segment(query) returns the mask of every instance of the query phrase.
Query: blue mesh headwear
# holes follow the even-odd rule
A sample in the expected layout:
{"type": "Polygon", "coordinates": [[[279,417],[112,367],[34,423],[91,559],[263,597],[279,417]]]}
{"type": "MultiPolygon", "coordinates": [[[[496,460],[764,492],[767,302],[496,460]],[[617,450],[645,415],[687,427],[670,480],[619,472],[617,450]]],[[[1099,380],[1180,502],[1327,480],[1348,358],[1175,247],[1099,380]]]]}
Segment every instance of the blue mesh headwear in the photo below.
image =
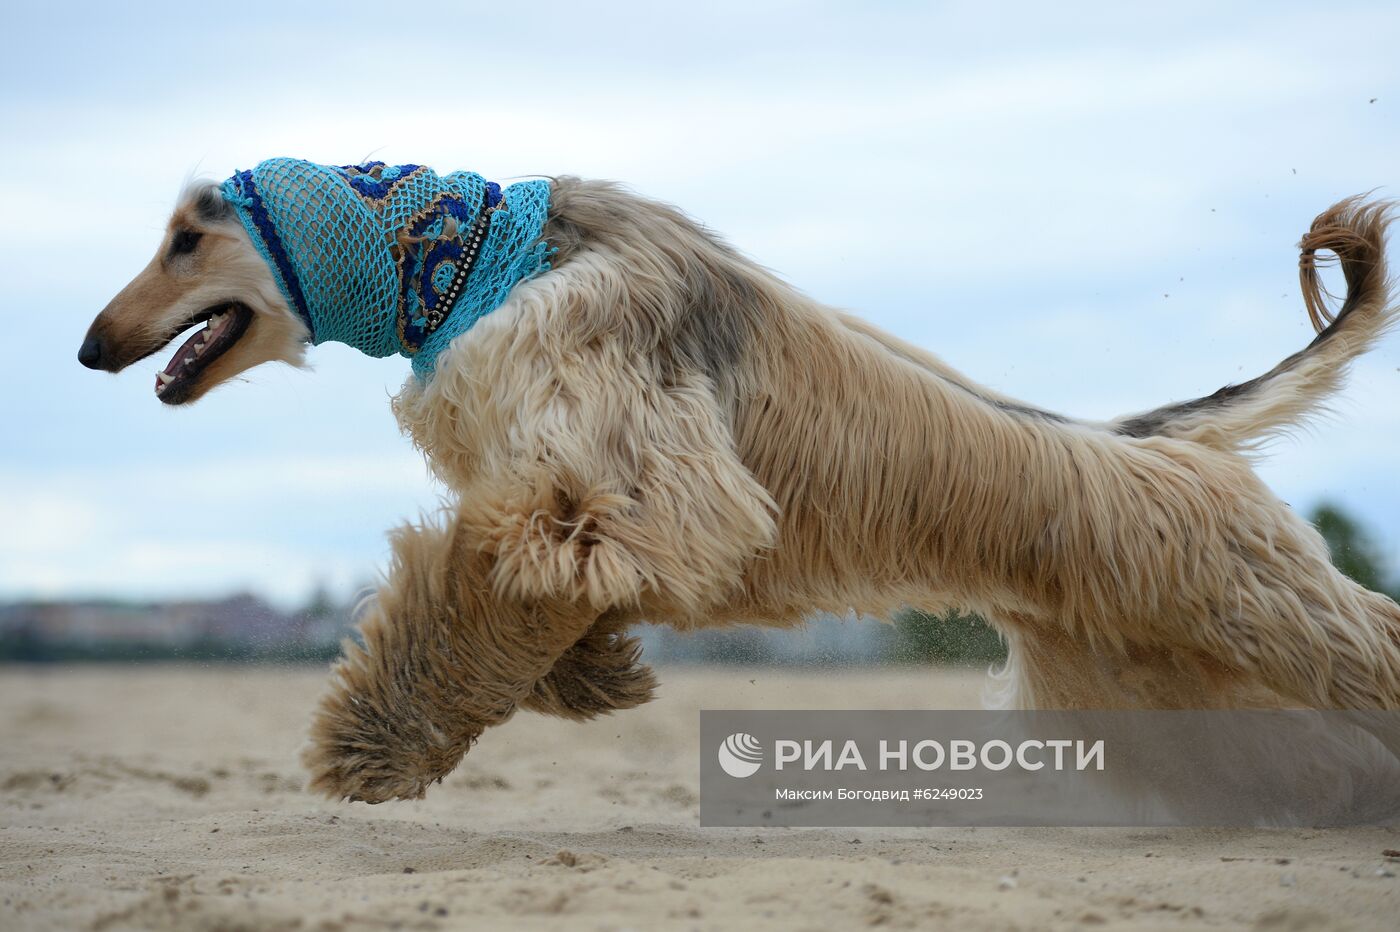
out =
{"type": "Polygon", "coordinates": [[[502,303],[516,284],[548,268],[549,247],[540,239],[548,213],[549,183],[529,180],[503,189],[471,172],[456,172],[440,177],[428,167],[372,162],[357,166],[327,166],[290,158],[275,158],[232,176],[221,188],[269,266],[287,302],[306,321],[313,343],[343,342],[375,358],[399,353],[412,358],[414,371],[423,379],[432,373],[436,353],[502,303]]]}

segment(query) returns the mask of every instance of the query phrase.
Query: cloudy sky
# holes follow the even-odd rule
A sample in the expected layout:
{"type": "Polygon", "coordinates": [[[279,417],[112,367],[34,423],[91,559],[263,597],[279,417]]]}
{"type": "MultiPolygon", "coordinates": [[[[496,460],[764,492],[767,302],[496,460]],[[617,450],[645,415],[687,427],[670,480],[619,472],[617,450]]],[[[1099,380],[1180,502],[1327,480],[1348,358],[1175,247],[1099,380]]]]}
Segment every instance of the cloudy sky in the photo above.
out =
{"type": "MultiPolygon", "coordinates": [[[[189,4],[11,4],[0,41],[0,116],[11,166],[0,174],[0,414],[0,598],[84,594],[201,595],[250,587],[294,603],[320,582],[343,592],[371,577],[385,556],[384,529],[433,505],[441,494],[396,428],[385,400],[408,373],[404,359],[370,360],[338,345],[313,350],[314,372],[260,369],[188,409],[167,410],[151,392],[163,354],[115,377],[83,370],[73,358],[90,319],[150,257],[177,189],[191,175],[220,178],[274,154],[340,163],[371,157],[475,170],[493,178],[563,172],[613,178],[680,206],[813,295],[861,314],[1001,390],[1066,413],[1100,418],[1200,394],[1261,372],[1310,338],[1297,292],[1295,242],[1315,214],[1343,195],[1400,186],[1400,8],[1393,4],[1164,5],[807,3],[437,5],[421,22],[385,4],[219,4],[217,16],[193,13],[189,4]]],[[[1400,540],[1400,336],[1361,364],[1332,421],[1275,448],[1263,472],[1280,494],[1300,509],[1334,499],[1362,514],[1393,555],[1400,540]]]]}

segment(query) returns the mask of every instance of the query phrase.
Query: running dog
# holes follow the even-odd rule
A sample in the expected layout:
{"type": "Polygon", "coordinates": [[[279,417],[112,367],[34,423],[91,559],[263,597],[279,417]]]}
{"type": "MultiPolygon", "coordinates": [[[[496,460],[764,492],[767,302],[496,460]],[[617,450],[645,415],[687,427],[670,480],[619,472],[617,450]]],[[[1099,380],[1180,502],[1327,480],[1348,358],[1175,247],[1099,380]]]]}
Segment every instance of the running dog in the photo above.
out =
{"type": "Polygon", "coordinates": [[[270,360],[301,365],[307,343],[338,339],[379,355],[401,351],[415,369],[391,404],[400,423],[455,501],[439,516],[394,532],[392,563],[317,712],[305,758],[315,790],[358,801],[415,798],[453,769],[481,733],[522,708],[581,720],[648,701],[656,684],[627,628],[640,620],[688,630],[741,623],[793,627],[815,611],[883,615],[900,606],[977,611],[998,629],[1011,649],[1000,701],[1022,708],[1224,708],[1267,705],[1380,710],[1400,707],[1400,606],[1339,574],[1320,535],[1257,479],[1249,455],[1320,408],[1393,321],[1384,255],[1386,205],[1351,198],[1322,213],[1301,242],[1302,295],[1318,336],[1266,374],[1207,396],[1104,423],[1074,420],[1005,397],[966,378],[932,355],[806,297],[676,210],[610,183],[563,177],[501,189],[465,172],[439,176],[420,166],[329,166],[275,159],[219,185],[195,185],[183,193],[155,258],[95,319],[79,353],[82,364],[116,373],[198,327],[156,379],[158,399],[187,405],[236,375],[270,360]],[[1317,274],[1319,252],[1338,256],[1348,292],[1333,314],[1317,274]]]}

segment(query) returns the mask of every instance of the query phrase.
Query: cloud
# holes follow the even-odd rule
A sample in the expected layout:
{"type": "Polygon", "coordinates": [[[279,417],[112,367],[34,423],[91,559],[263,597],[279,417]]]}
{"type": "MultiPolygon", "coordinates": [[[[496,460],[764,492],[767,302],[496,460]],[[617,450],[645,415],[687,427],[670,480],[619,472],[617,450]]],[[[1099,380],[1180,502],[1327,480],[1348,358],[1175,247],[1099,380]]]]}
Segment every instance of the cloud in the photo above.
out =
{"type": "Polygon", "coordinates": [[[400,521],[437,506],[441,490],[429,481],[420,457],[406,449],[392,456],[215,459],[196,463],[154,464],[130,471],[87,466],[61,466],[39,470],[9,468],[0,473],[0,525],[12,530],[0,539],[0,592],[28,596],[54,596],[66,593],[140,595],[210,595],[237,588],[259,590],[292,602],[317,581],[346,592],[368,580],[387,553],[386,531],[400,521]]]}
{"type": "MultiPolygon", "coordinates": [[[[855,311],[1007,393],[1080,416],[1105,417],[1209,391],[1265,370],[1306,342],[1292,245],[1313,215],[1336,198],[1390,182],[1400,141],[1400,62],[1391,49],[1400,13],[1392,4],[1283,5],[1097,5],[1068,18],[1060,7],[1028,4],[992,16],[983,4],[532,4],[528,21],[464,52],[457,33],[416,34],[407,70],[387,60],[375,4],[348,0],[334,14],[251,0],[239,15],[277,28],[235,29],[184,4],[23,6],[11,11],[0,44],[0,105],[12,170],[0,176],[0,391],[8,432],[0,457],[0,520],[10,532],[0,550],[0,594],[43,589],[200,590],[251,584],[289,593],[319,577],[361,578],[384,558],[383,529],[433,504],[439,494],[391,420],[385,401],[407,372],[403,360],[369,360],[341,347],[316,348],[314,373],[262,369],[186,411],[165,411],[151,395],[152,360],[113,380],[77,368],[72,357],[91,316],[149,259],[179,185],[192,168],[216,178],[275,153],[342,162],[369,155],[510,176],[534,171],[612,177],[682,207],[814,296],[855,311]]],[[[1335,496],[1395,538],[1400,506],[1385,469],[1396,462],[1397,345],[1392,339],[1364,363],[1337,419],[1277,451],[1263,473],[1296,506],[1335,496]]]]}

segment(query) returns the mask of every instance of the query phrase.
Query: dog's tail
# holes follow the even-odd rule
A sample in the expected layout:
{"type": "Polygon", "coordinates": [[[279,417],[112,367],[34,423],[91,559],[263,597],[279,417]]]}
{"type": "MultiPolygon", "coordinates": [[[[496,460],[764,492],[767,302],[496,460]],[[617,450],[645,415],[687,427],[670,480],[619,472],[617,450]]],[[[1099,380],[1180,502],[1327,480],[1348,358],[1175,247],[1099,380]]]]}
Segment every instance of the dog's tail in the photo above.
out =
{"type": "Polygon", "coordinates": [[[1134,437],[1163,436],[1184,439],[1232,451],[1252,451],[1272,437],[1286,432],[1322,407],[1327,398],[1341,387],[1350,362],[1371,348],[1396,320],[1397,310],[1390,302],[1384,250],[1391,203],[1369,202],[1358,196],[1342,201],[1317,217],[1300,243],[1300,280],[1304,303],[1317,335],[1306,348],[1288,357],[1268,373],[1237,385],[1229,385],[1208,396],[1123,418],[1109,425],[1117,432],[1134,437]],[[1335,316],[1328,305],[1330,296],[1319,280],[1319,251],[1332,252],[1339,260],[1348,290],[1335,316]]]}

